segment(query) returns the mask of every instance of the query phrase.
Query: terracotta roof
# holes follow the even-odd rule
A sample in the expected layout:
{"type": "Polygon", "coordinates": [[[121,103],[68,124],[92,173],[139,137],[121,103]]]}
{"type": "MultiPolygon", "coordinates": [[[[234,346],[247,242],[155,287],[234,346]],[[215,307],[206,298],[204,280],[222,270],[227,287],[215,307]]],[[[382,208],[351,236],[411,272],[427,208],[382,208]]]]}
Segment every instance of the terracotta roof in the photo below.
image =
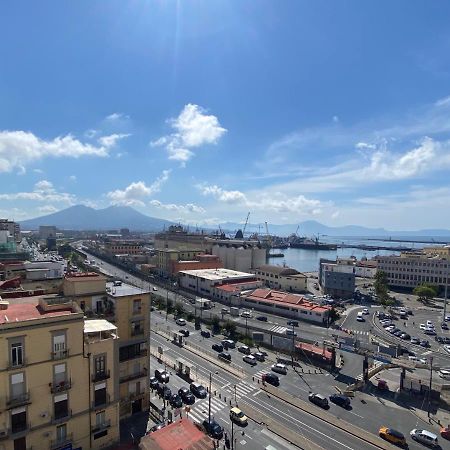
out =
{"type": "Polygon", "coordinates": [[[325,347],[316,346],[312,344],[304,343],[299,343],[295,345],[296,349],[302,351],[306,353],[310,353],[316,356],[319,356],[327,360],[331,360],[332,358],[332,352],[330,351],[325,347]]]}
{"type": "Polygon", "coordinates": [[[211,450],[215,448],[213,440],[209,437],[188,419],[181,419],[173,423],[142,438],[139,446],[141,450],[211,450]]]}
{"type": "Polygon", "coordinates": [[[53,317],[70,315],[73,312],[71,307],[63,309],[59,309],[56,311],[44,311],[38,304],[24,303],[19,304],[10,304],[6,310],[0,310],[0,324],[25,321],[38,319],[46,317],[53,317]]]}

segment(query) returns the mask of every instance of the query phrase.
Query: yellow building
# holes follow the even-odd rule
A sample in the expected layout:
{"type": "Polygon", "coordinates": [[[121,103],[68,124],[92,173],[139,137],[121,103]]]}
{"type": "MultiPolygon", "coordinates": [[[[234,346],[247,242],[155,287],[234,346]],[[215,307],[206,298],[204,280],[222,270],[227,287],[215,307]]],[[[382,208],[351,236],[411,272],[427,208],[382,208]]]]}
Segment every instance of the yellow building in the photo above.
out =
{"type": "Polygon", "coordinates": [[[98,357],[104,355],[107,362],[105,368],[110,376],[114,376],[114,350],[117,333],[112,325],[100,335],[98,331],[84,332],[84,314],[77,304],[60,297],[46,298],[28,298],[25,303],[10,304],[6,301],[0,302],[0,389],[0,443],[5,450],[24,450],[32,447],[36,450],[51,450],[73,448],[97,449],[115,444],[118,440],[118,412],[117,395],[113,383],[107,380],[105,389],[97,387],[105,380],[95,381],[98,357]]]}
{"type": "Polygon", "coordinates": [[[261,281],[267,286],[271,288],[291,292],[307,292],[307,276],[292,268],[282,266],[268,265],[262,265],[256,269],[250,271],[255,274],[256,278],[261,281]]]}
{"type": "Polygon", "coordinates": [[[439,246],[425,247],[423,250],[426,255],[433,256],[437,256],[444,259],[450,259],[450,245],[445,245],[447,246],[439,246]]]}
{"type": "Polygon", "coordinates": [[[148,408],[149,402],[148,375],[149,361],[148,354],[150,292],[119,282],[111,282],[106,285],[108,303],[114,309],[114,321],[120,337],[118,344],[119,376],[120,416],[125,417],[148,408]]]}

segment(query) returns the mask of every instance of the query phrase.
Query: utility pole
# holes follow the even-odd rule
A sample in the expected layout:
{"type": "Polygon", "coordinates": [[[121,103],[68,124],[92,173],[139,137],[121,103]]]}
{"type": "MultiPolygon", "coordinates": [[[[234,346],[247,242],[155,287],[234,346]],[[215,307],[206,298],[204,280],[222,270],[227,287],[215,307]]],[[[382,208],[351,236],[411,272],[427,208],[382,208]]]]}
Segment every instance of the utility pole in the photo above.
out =
{"type": "Polygon", "coordinates": [[[234,450],[235,446],[234,445],[234,423],[232,419],[231,422],[231,450],[234,450]]]}
{"type": "Polygon", "coordinates": [[[430,360],[430,373],[429,384],[428,403],[428,417],[430,417],[431,403],[431,399],[432,381],[433,361],[433,357],[431,355],[430,360]]]}
{"type": "Polygon", "coordinates": [[[209,397],[208,414],[208,419],[209,425],[211,422],[211,398],[212,380],[212,374],[210,371],[209,378],[209,397]]]}
{"type": "Polygon", "coordinates": [[[237,405],[237,400],[236,387],[236,383],[234,386],[235,401],[235,405],[237,405]]]}
{"type": "MultiPolygon", "coordinates": [[[[444,272],[445,276],[445,286],[444,301],[443,316],[442,320],[443,324],[445,322],[446,312],[447,301],[448,283],[448,279],[450,272],[447,268],[447,273],[444,272]]],[[[447,265],[448,267],[447,261],[445,265],[447,265]]]]}
{"type": "Polygon", "coordinates": [[[246,331],[246,337],[248,337],[248,318],[246,315],[245,319],[246,331]]]}
{"type": "Polygon", "coordinates": [[[169,306],[168,302],[169,298],[169,293],[167,289],[166,290],[166,323],[168,319],[168,310],[169,306]]]}

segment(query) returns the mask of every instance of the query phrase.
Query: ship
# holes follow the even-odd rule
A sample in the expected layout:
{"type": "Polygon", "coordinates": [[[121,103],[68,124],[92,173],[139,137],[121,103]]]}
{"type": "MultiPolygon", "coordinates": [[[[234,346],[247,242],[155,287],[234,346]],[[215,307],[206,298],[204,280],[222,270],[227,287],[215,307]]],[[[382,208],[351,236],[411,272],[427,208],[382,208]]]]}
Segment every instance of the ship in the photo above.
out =
{"type": "Polygon", "coordinates": [[[337,250],[337,244],[325,243],[319,241],[319,237],[315,237],[314,239],[304,237],[300,237],[296,232],[295,234],[291,235],[289,239],[290,244],[290,248],[295,248],[311,250],[337,250]]]}

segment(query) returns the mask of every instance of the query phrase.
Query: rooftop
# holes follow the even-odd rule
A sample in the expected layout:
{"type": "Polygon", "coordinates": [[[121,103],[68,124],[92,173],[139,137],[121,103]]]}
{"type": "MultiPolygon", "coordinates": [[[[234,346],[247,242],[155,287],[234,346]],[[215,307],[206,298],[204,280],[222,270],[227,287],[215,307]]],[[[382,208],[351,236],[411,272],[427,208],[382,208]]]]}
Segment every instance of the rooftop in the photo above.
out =
{"type": "Polygon", "coordinates": [[[186,270],[180,271],[180,273],[214,281],[216,280],[218,281],[226,279],[230,279],[235,278],[237,279],[242,278],[254,277],[254,274],[242,272],[237,271],[228,269],[220,268],[216,268],[212,269],[206,269],[190,270],[186,270]]]}
{"type": "Polygon", "coordinates": [[[257,270],[275,274],[284,276],[303,275],[295,269],[288,267],[284,266],[270,265],[261,265],[257,270]]]}
{"type": "Polygon", "coordinates": [[[95,272],[79,272],[81,273],[75,272],[70,272],[65,278],[68,280],[79,280],[84,281],[84,280],[88,281],[94,279],[105,279],[105,277],[95,272]]]}
{"type": "Polygon", "coordinates": [[[117,285],[113,282],[106,282],[106,290],[108,294],[114,297],[121,297],[135,295],[140,295],[147,294],[150,292],[148,291],[122,282],[120,285],[117,285]]]}
{"type": "Polygon", "coordinates": [[[106,320],[102,319],[93,319],[91,320],[85,320],[84,325],[84,333],[93,333],[109,331],[114,331],[118,328],[106,320]]]}

